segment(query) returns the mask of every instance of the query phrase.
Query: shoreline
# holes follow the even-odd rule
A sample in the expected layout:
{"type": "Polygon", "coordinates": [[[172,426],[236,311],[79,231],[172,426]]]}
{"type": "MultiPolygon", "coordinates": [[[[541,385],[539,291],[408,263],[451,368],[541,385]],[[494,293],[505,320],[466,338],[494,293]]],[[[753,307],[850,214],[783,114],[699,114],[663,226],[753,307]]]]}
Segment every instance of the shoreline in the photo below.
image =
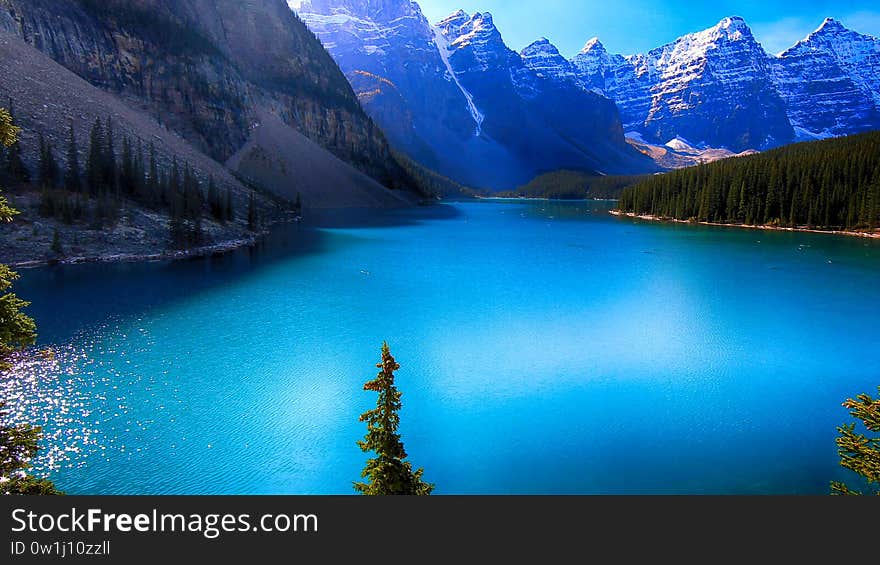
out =
{"type": "Polygon", "coordinates": [[[880,239],[880,232],[863,232],[840,230],[823,230],[808,228],[798,228],[764,225],[729,224],[703,221],[699,222],[654,216],[649,214],[639,214],[615,210],[608,212],[617,217],[623,217],[658,222],[674,223],[718,227],[723,227],[767,231],[794,232],[810,233],[832,235],[841,235],[851,237],[857,237],[865,239],[880,239]]]}
{"type": "Polygon", "coordinates": [[[474,198],[478,200],[499,201],[534,201],[557,202],[618,202],[620,199],[602,198],[570,199],[560,198],[532,197],[497,197],[475,196],[474,198]]]}
{"type": "Polygon", "coordinates": [[[112,253],[94,256],[65,257],[58,259],[43,259],[8,264],[11,268],[19,270],[39,268],[51,266],[75,265],[105,263],[148,262],[170,261],[224,254],[247,247],[251,247],[256,244],[262,234],[247,238],[232,240],[216,244],[186,250],[170,251],[164,251],[155,253],[141,254],[132,253],[128,254],[112,253]]]}

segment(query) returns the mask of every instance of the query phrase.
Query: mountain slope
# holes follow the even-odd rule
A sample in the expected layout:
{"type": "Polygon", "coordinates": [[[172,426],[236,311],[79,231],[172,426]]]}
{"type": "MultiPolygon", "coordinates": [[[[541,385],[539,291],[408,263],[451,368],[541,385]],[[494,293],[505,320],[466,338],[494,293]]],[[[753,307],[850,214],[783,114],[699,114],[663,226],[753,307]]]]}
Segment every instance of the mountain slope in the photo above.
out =
{"type": "MultiPolygon", "coordinates": [[[[0,0],[0,27],[11,31],[94,85],[118,95],[130,105],[145,112],[219,162],[225,162],[252,140],[252,128],[267,113],[386,186],[401,188],[411,186],[408,177],[393,159],[383,133],[362,110],[345,77],[317,40],[291,12],[283,0],[179,0],[172,2],[161,0],[0,0]]],[[[271,159],[297,160],[292,148],[273,146],[264,149],[271,159]]],[[[302,192],[324,191],[319,200],[332,204],[334,186],[302,186],[302,192]]],[[[281,193],[290,192],[289,182],[278,181],[266,186],[281,193]]],[[[374,200],[366,194],[364,205],[374,200]]]]}

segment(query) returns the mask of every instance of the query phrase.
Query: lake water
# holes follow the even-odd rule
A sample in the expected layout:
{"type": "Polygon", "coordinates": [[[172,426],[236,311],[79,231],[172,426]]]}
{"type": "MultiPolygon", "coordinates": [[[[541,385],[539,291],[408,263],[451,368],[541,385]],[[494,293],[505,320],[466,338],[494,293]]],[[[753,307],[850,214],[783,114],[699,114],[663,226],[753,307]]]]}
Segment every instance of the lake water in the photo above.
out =
{"type": "Polygon", "coordinates": [[[659,224],[613,218],[607,203],[467,202],[414,210],[374,213],[369,223],[351,213],[281,228],[260,247],[217,258],[171,263],[76,266],[25,271],[17,288],[41,327],[40,344],[56,349],[55,357],[21,362],[16,377],[0,384],[21,418],[46,425],[46,448],[37,463],[67,492],[113,494],[348,494],[366,458],[355,445],[365,431],[357,417],[376,401],[361,385],[375,375],[381,342],[388,340],[399,363],[398,385],[403,392],[402,434],[412,460],[441,493],[827,493],[829,481],[849,476],[838,468],[834,427],[850,420],[841,401],[880,385],[880,243],[846,237],[659,224]]]}

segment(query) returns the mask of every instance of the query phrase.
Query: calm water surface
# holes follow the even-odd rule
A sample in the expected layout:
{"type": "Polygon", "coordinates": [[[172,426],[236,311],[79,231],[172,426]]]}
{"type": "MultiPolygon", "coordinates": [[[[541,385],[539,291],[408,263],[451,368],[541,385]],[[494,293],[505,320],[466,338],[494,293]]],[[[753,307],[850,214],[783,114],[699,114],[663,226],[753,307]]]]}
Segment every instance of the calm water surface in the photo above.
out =
{"type": "Polygon", "coordinates": [[[301,494],[350,493],[365,459],[355,443],[365,432],[357,417],[375,401],[361,386],[375,375],[381,341],[388,340],[402,368],[397,381],[404,394],[403,436],[410,455],[442,493],[826,493],[831,479],[848,477],[836,466],[835,427],[848,419],[842,400],[880,385],[880,244],[854,238],[645,223],[611,217],[604,203],[481,202],[384,213],[365,224],[355,213],[279,230],[259,248],[219,258],[173,263],[80,266],[26,271],[18,287],[41,328],[41,346],[55,348],[55,357],[21,361],[15,378],[0,383],[18,418],[46,425],[47,445],[37,464],[70,493],[301,494]]]}

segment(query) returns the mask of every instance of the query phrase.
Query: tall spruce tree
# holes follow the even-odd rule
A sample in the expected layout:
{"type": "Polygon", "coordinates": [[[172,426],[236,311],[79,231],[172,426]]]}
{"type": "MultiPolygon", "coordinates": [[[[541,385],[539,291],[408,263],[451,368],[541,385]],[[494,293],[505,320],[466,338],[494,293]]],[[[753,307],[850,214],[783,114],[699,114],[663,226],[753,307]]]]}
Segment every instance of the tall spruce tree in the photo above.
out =
{"type": "Polygon", "coordinates": [[[389,346],[386,342],[382,348],[382,360],[377,366],[380,370],[376,378],[365,385],[363,390],[378,393],[376,408],[363,414],[359,421],[366,423],[368,430],[364,440],[357,443],[364,453],[374,452],[376,456],[368,461],[362,473],[362,477],[366,482],[354,484],[355,490],[362,494],[371,496],[404,495],[418,496],[429,495],[434,491],[434,485],[423,481],[424,469],[413,470],[411,462],[405,461],[408,457],[398,432],[400,421],[399,412],[402,408],[401,395],[395,385],[395,371],[401,369],[391,354],[389,346]]]}
{"type": "Polygon", "coordinates": [[[54,151],[51,143],[45,139],[41,132],[38,137],[39,141],[39,150],[38,179],[41,187],[45,189],[55,189],[58,183],[59,169],[54,156],[54,151]]]}
{"type": "MultiPolygon", "coordinates": [[[[874,495],[880,495],[880,434],[880,408],[880,395],[876,400],[865,393],[856,399],[849,399],[842,405],[849,410],[852,416],[860,421],[863,428],[874,436],[869,436],[859,432],[855,423],[838,427],[839,436],[836,441],[839,453],[841,466],[857,474],[874,495]]],[[[834,482],[832,486],[832,493],[839,495],[860,495],[864,493],[859,490],[853,489],[844,483],[834,482]]]]}
{"type": "MultiPolygon", "coordinates": [[[[0,495],[17,494],[59,494],[50,481],[36,478],[27,474],[29,462],[37,452],[41,429],[27,425],[13,425],[8,422],[4,403],[0,400],[0,495]]],[[[0,373],[10,369],[10,355],[36,343],[36,327],[34,321],[21,311],[29,304],[16,296],[11,289],[18,275],[7,266],[0,264],[0,373]]],[[[0,143],[8,147],[16,142],[18,130],[12,123],[12,117],[4,109],[0,109],[0,143]]],[[[18,212],[9,206],[4,198],[0,195],[0,222],[10,222],[18,212]]]]}
{"type": "Polygon", "coordinates": [[[106,145],[103,149],[102,170],[103,181],[108,190],[112,195],[116,196],[118,187],[117,169],[114,132],[112,118],[108,116],[106,123],[106,133],[104,139],[106,145]]]}
{"type": "Polygon", "coordinates": [[[103,129],[100,118],[96,118],[95,122],[90,133],[90,140],[85,170],[86,180],[91,195],[96,196],[104,192],[104,150],[103,129]]]}
{"type": "Polygon", "coordinates": [[[72,120],[69,124],[69,129],[67,155],[67,166],[64,177],[64,187],[67,192],[73,194],[78,194],[81,190],[81,174],[79,162],[79,156],[74,127],[72,120]]]}
{"type": "Polygon", "coordinates": [[[159,175],[155,145],[151,141],[149,149],[149,167],[147,175],[146,187],[146,197],[149,204],[161,203],[163,199],[161,187],[162,183],[159,175]]]}
{"type": "Polygon", "coordinates": [[[252,191],[249,196],[248,213],[247,217],[248,221],[248,230],[254,232],[258,230],[259,226],[259,221],[256,203],[256,197],[254,192],[252,191]]]}
{"type": "Polygon", "coordinates": [[[227,188],[226,191],[224,215],[226,222],[233,222],[235,218],[234,213],[232,195],[231,189],[227,188]]]}

